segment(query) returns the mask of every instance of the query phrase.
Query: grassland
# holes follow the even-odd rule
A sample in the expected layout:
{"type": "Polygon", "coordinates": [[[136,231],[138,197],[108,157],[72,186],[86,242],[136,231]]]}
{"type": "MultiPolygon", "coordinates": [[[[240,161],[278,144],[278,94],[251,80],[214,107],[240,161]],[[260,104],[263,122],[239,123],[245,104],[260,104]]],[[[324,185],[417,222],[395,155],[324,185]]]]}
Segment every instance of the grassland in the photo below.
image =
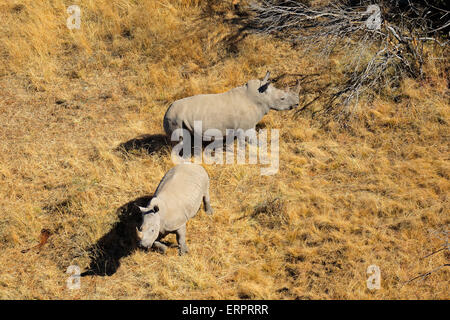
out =
{"type": "MultiPolygon", "coordinates": [[[[423,258],[444,244],[438,233],[447,230],[450,222],[448,196],[450,188],[448,61],[430,58],[426,65],[428,77],[424,80],[405,79],[392,95],[378,96],[372,103],[362,101],[346,129],[331,120],[325,125],[306,115],[295,118],[292,111],[270,113],[262,120],[261,127],[280,128],[280,170],[275,176],[261,176],[258,165],[204,165],[211,178],[211,201],[216,213],[210,217],[202,211],[188,225],[189,255],[178,257],[176,248],[170,248],[167,255],[135,249],[127,222],[134,221],[133,201],[143,202],[151,195],[165,172],[173,166],[168,145],[148,146],[148,142],[163,133],[162,118],[171,101],[194,94],[221,92],[266,74],[322,72],[327,62],[304,57],[300,48],[260,35],[250,35],[231,45],[224,40],[236,30],[210,11],[218,8],[232,19],[234,1],[224,1],[212,7],[193,0],[130,1],[126,0],[70,1],[13,0],[0,3],[0,298],[57,299],[448,299],[449,267],[406,284],[407,280],[449,262],[448,250],[423,258]],[[82,271],[93,269],[102,274],[82,277],[80,290],[67,290],[67,266],[78,265],[82,271]],[[78,3],[82,10],[81,30],[66,28],[67,6],[78,3]],[[366,288],[367,266],[377,264],[381,271],[381,289],[372,291],[366,288]],[[45,238],[48,229],[48,242],[38,248],[32,248],[45,238]]],[[[333,64],[339,65],[341,57],[332,57],[333,64]]],[[[169,236],[168,241],[175,244],[175,237],[169,236]]]]}

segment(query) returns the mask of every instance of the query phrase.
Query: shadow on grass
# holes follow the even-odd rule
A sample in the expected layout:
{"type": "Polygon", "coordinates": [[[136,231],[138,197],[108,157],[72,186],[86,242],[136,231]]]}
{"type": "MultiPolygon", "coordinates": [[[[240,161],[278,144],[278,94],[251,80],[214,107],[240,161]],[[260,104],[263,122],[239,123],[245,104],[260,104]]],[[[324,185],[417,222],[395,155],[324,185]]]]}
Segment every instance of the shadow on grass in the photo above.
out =
{"type": "Polygon", "coordinates": [[[169,140],[167,139],[166,135],[160,134],[148,135],[150,134],[146,134],[137,137],[125,142],[120,144],[116,149],[117,151],[122,152],[130,152],[136,150],[145,150],[149,154],[161,151],[164,147],[170,146],[169,140]]]}
{"type": "MultiPolygon", "coordinates": [[[[118,152],[125,154],[130,152],[142,150],[149,154],[156,153],[161,151],[165,149],[168,151],[172,151],[173,149],[172,145],[166,135],[160,134],[151,135],[145,134],[147,135],[142,135],[120,144],[115,150],[118,152]]],[[[190,155],[193,156],[196,152],[194,142],[194,138],[191,134],[190,138],[191,144],[190,155]]],[[[202,140],[201,145],[201,152],[204,152],[205,148],[213,142],[209,141],[202,140]]],[[[225,138],[222,145],[224,151],[228,146],[225,138]]],[[[258,130],[265,127],[265,125],[259,125],[259,123],[256,127],[258,130]]],[[[183,157],[183,150],[179,150],[178,156],[183,157]]],[[[178,144],[180,142],[175,140],[174,144],[178,144]]],[[[238,138],[234,137],[234,141],[238,138]]]]}
{"type": "Polygon", "coordinates": [[[90,275],[105,276],[111,276],[116,272],[120,265],[120,260],[129,255],[138,248],[138,241],[135,229],[142,222],[142,216],[139,209],[135,206],[146,206],[153,196],[144,196],[136,199],[127,203],[119,208],[116,213],[119,215],[119,220],[108,233],[98,240],[96,244],[92,245],[88,250],[91,260],[90,264],[87,270],[81,274],[82,277],[90,275]]]}

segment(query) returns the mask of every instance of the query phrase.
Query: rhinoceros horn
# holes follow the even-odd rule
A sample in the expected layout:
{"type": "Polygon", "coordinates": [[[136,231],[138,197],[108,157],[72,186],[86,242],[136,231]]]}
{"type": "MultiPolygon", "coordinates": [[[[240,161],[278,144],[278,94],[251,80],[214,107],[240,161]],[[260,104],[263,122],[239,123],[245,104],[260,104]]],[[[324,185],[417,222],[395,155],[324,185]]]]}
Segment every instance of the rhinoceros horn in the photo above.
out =
{"type": "Polygon", "coordinates": [[[136,229],[136,233],[139,240],[142,240],[143,236],[143,232],[141,230],[140,232],[137,226],[136,229]]]}

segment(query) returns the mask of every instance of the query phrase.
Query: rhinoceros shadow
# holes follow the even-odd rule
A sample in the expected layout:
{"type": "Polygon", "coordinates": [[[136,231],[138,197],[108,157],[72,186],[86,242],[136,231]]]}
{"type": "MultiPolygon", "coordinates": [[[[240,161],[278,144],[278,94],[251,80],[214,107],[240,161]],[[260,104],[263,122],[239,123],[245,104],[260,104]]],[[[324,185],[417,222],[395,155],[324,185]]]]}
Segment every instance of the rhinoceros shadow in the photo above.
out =
{"type": "Polygon", "coordinates": [[[115,150],[125,152],[130,152],[134,150],[145,150],[149,154],[161,151],[165,147],[170,145],[168,138],[163,134],[154,134],[152,135],[148,134],[144,134],[125,142],[121,143],[115,150]]]}
{"type": "Polygon", "coordinates": [[[129,255],[138,248],[138,242],[136,232],[136,228],[142,221],[142,216],[139,209],[135,206],[146,206],[153,196],[141,197],[129,202],[117,209],[119,221],[114,224],[111,230],[102,237],[93,245],[87,249],[91,260],[88,269],[81,274],[82,277],[90,275],[105,276],[111,276],[116,272],[120,265],[120,260],[129,255]]]}
{"type": "MultiPolygon", "coordinates": [[[[178,141],[174,142],[170,142],[167,136],[162,134],[153,134],[155,135],[144,134],[120,144],[115,150],[119,152],[126,153],[131,152],[135,150],[143,150],[149,154],[156,153],[163,150],[164,148],[168,148],[165,150],[171,151],[174,144],[178,143],[178,141]]],[[[194,143],[194,139],[191,134],[190,140],[191,142],[191,156],[195,155],[194,143]]],[[[202,140],[201,145],[203,152],[207,146],[212,142],[202,140]]],[[[223,145],[224,151],[227,146],[225,139],[224,138],[223,145]]],[[[183,155],[183,151],[181,149],[178,155],[181,156],[183,155]]]]}

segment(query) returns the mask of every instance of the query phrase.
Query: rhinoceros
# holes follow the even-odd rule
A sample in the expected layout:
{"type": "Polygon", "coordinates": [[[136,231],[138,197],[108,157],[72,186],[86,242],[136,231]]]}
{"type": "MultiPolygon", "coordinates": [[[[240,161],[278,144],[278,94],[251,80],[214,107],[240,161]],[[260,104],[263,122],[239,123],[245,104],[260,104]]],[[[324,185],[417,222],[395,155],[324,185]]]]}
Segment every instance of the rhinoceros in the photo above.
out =
{"type": "Polygon", "coordinates": [[[209,186],[209,176],[203,167],[197,164],[191,163],[183,163],[175,166],[166,173],[160,182],[152,198],[146,207],[139,207],[142,214],[142,225],[136,228],[137,235],[141,247],[148,248],[153,247],[165,253],[167,249],[166,245],[160,242],[168,233],[176,233],[177,241],[179,245],[179,251],[180,255],[187,253],[188,249],[185,238],[186,234],[186,225],[187,221],[196,215],[203,200],[204,208],[207,214],[212,214],[213,210],[210,205],[209,186]]]}
{"type": "Polygon", "coordinates": [[[194,121],[201,121],[202,136],[205,136],[205,131],[209,129],[218,129],[222,134],[222,138],[226,136],[228,128],[236,131],[240,129],[244,130],[253,129],[256,125],[270,109],[279,110],[290,110],[297,106],[299,102],[299,98],[298,91],[285,91],[275,88],[269,80],[270,72],[267,72],[263,80],[249,80],[245,85],[234,88],[226,92],[217,94],[202,94],[184,98],[176,101],[171,104],[165,114],[163,122],[164,129],[170,140],[173,130],[182,128],[187,130],[191,133],[201,134],[198,132],[194,132],[194,121]]]}

